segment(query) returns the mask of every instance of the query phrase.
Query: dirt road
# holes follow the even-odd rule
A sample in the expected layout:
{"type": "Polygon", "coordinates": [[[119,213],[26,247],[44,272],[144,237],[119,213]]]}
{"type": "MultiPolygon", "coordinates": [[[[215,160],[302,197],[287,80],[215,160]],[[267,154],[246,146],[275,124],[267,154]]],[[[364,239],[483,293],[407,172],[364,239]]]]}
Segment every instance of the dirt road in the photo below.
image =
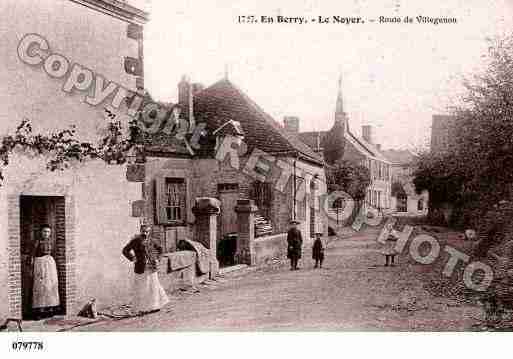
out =
{"type": "Polygon", "coordinates": [[[264,330],[288,331],[293,330],[340,330],[377,331],[390,330],[398,331],[425,330],[467,330],[482,317],[482,310],[476,306],[459,302],[446,298],[434,297],[423,289],[421,276],[426,272],[425,266],[417,271],[416,267],[407,263],[407,258],[401,257],[396,267],[383,267],[383,259],[377,250],[376,231],[366,231],[347,239],[341,239],[331,243],[326,252],[325,269],[313,269],[311,258],[302,258],[300,271],[290,271],[285,263],[274,267],[257,270],[244,275],[220,278],[218,282],[198,287],[199,293],[186,292],[173,296],[170,304],[159,313],[136,318],[102,322],[74,329],[84,331],[148,331],[227,330],[231,331],[264,330]]]}

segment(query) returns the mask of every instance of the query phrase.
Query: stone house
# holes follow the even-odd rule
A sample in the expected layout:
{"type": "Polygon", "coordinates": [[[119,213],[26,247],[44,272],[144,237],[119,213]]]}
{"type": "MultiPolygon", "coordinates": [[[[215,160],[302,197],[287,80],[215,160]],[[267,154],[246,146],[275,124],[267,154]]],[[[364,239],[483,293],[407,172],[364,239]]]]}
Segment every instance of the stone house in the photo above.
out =
{"type": "MultiPolygon", "coordinates": [[[[115,104],[119,106],[117,119],[126,126],[129,120],[124,98],[129,92],[135,93],[144,87],[142,68],[143,48],[142,29],[148,18],[147,13],[124,2],[112,0],[48,1],[26,0],[1,1],[0,10],[4,16],[0,29],[2,39],[0,55],[2,66],[0,70],[1,85],[0,134],[11,134],[24,118],[30,119],[35,133],[49,133],[75,126],[77,139],[90,142],[97,141],[106,124],[105,109],[115,110],[115,104]],[[112,92],[102,103],[95,104],[95,87],[99,84],[106,88],[110,81],[112,92]],[[82,73],[74,79],[75,69],[82,73]]],[[[31,243],[38,234],[40,225],[46,222],[53,228],[54,256],[57,264],[62,314],[75,314],[85,302],[94,297],[101,303],[126,303],[131,293],[131,269],[121,256],[121,248],[139,228],[139,219],[131,216],[131,203],[141,198],[141,184],[126,181],[126,165],[109,165],[99,160],[92,160],[63,171],[48,172],[45,158],[14,154],[3,172],[5,178],[0,189],[0,316],[22,317],[30,303],[25,265],[31,243]]]]}
{"type": "Polygon", "coordinates": [[[214,198],[219,200],[220,212],[215,221],[216,250],[220,249],[217,256],[221,264],[244,263],[253,264],[284,255],[285,249],[285,237],[289,221],[294,218],[302,221],[301,228],[304,238],[309,239],[315,231],[324,232],[322,214],[319,208],[317,197],[326,191],[323,162],[308,146],[289,134],[242,91],[227,79],[223,79],[208,87],[191,83],[185,76],[178,85],[179,99],[178,104],[189,124],[201,129],[198,133],[198,142],[195,149],[186,142],[196,135],[189,135],[180,140],[175,137],[163,136],[153,138],[150,146],[146,147],[146,175],[145,186],[147,194],[146,209],[147,217],[154,221],[155,227],[169,251],[174,251],[181,238],[197,236],[196,216],[192,209],[197,198],[214,198]],[[244,231],[251,231],[251,255],[241,255],[244,248],[244,231]],[[238,217],[247,215],[238,211],[245,206],[251,213],[251,224],[245,223],[238,217]],[[237,138],[241,144],[237,151],[222,146],[237,138]],[[237,236],[236,243],[225,245],[229,239],[237,236]],[[171,203],[178,208],[172,211],[165,209],[171,203]],[[221,154],[226,149],[227,155],[221,154]]]}
{"type": "Polygon", "coordinates": [[[325,131],[299,132],[299,119],[292,117],[285,118],[285,126],[289,131],[297,133],[300,139],[314,150],[318,154],[322,156],[324,150],[324,146],[328,135],[331,131],[341,131],[340,138],[345,141],[344,148],[343,160],[348,160],[354,163],[363,165],[370,170],[371,178],[371,183],[368,188],[365,200],[365,204],[373,207],[387,210],[391,208],[391,162],[382,154],[380,145],[374,143],[373,136],[373,129],[371,125],[362,126],[362,137],[356,136],[350,129],[348,116],[344,111],[341,86],[339,81],[339,89],[336,103],[335,118],[335,123],[330,131],[325,131]]]}

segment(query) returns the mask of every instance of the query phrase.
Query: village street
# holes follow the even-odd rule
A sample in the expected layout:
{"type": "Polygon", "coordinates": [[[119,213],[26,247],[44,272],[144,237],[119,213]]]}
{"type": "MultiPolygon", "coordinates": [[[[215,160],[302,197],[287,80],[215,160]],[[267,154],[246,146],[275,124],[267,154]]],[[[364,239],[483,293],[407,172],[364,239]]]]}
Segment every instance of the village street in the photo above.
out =
{"type": "Polygon", "coordinates": [[[434,296],[423,288],[427,274],[439,269],[411,263],[406,257],[399,258],[399,265],[392,267],[383,267],[383,259],[377,251],[376,230],[368,230],[350,237],[331,242],[326,252],[327,257],[324,269],[313,269],[311,258],[303,256],[300,271],[290,271],[285,262],[243,274],[225,276],[210,284],[198,286],[199,291],[173,293],[170,304],[160,312],[142,317],[113,321],[109,320],[75,328],[82,331],[135,331],[234,330],[238,331],[261,330],[411,330],[468,330],[483,317],[482,309],[476,305],[448,298],[434,296]]]}

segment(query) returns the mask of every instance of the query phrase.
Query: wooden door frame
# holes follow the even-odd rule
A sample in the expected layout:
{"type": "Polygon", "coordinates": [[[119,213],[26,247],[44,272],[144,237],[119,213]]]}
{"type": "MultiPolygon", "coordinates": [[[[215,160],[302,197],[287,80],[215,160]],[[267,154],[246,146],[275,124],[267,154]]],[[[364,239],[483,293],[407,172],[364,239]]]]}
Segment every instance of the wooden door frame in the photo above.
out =
{"type": "Polygon", "coordinates": [[[59,289],[63,310],[65,315],[72,315],[76,309],[76,269],[75,236],[76,217],[75,200],[74,196],[61,193],[41,193],[24,192],[20,193],[12,194],[7,195],[8,207],[8,270],[9,274],[8,285],[8,290],[9,312],[11,317],[22,319],[22,290],[21,281],[22,277],[21,256],[21,210],[20,206],[21,196],[48,197],[60,197],[64,199],[64,213],[63,217],[64,223],[63,237],[57,245],[58,255],[56,259],[58,273],[64,279],[62,285],[59,289]]]}

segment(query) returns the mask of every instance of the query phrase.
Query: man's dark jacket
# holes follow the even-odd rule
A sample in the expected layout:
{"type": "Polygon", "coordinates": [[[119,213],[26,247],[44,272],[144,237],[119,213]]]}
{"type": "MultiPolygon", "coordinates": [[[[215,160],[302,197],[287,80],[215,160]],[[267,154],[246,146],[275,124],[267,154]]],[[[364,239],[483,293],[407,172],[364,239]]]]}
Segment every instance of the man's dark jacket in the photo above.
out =
{"type": "Polygon", "coordinates": [[[147,270],[155,273],[158,269],[158,261],[163,252],[162,246],[150,238],[146,242],[141,235],[137,235],[123,248],[122,253],[130,261],[135,261],[134,271],[138,274],[143,274],[147,270]]]}
{"type": "Polygon", "coordinates": [[[301,232],[296,228],[292,228],[288,231],[287,236],[287,242],[288,246],[287,255],[288,258],[297,258],[297,259],[301,258],[302,244],[303,242],[301,232]]]}

